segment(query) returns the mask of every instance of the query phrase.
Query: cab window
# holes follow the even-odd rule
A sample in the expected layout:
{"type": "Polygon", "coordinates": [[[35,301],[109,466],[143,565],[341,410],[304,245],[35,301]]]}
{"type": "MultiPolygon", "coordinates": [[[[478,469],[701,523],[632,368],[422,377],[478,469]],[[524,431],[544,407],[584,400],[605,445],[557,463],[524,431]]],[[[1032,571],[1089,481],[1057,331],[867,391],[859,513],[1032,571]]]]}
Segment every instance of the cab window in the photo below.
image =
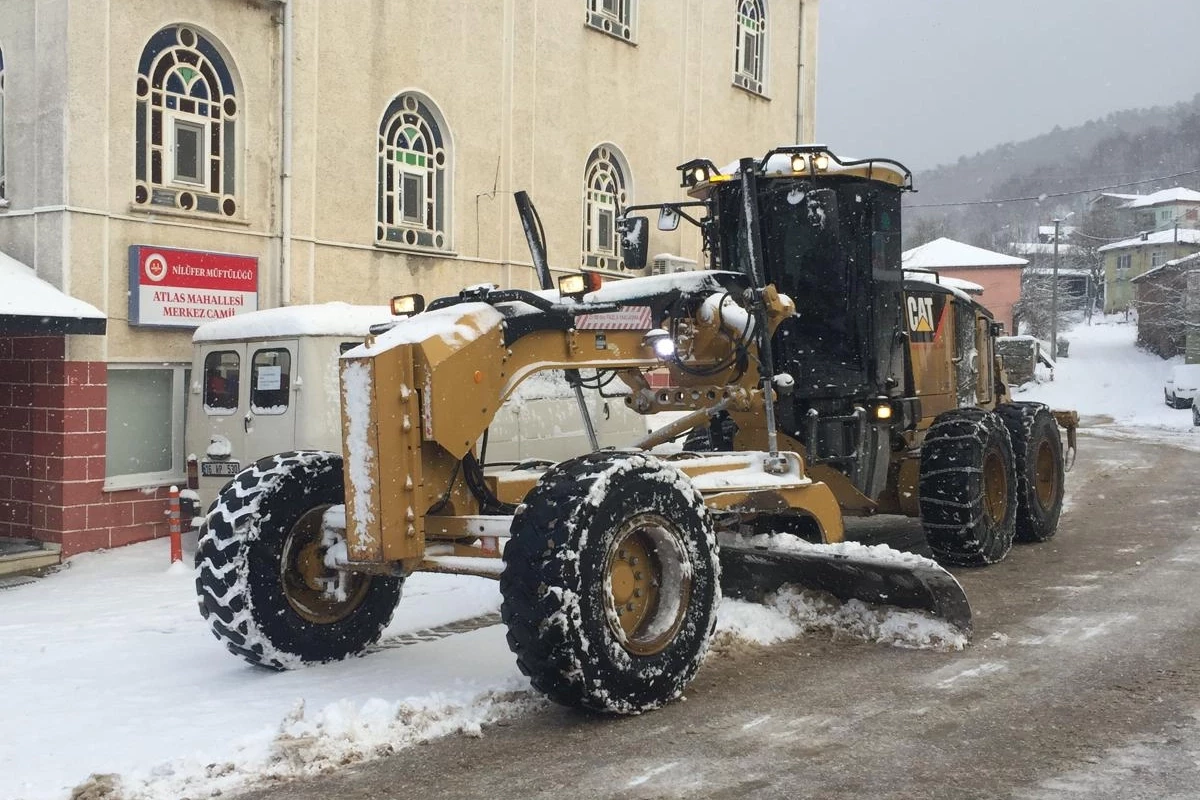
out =
{"type": "Polygon", "coordinates": [[[291,357],[287,348],[260,349],[254,353],[252,360],[251,411],[256,414],[263,415],[283,414],[287,411],[289,400],[291,357]]]}
{"type": "Polygon", "coordinates": [[[204,410],[209,415],[226,415],[236,413],[238,406],[238,394],[240,363],[239,354],[235,351],[213,351],[206,356],[204,364],[204,410]]]}

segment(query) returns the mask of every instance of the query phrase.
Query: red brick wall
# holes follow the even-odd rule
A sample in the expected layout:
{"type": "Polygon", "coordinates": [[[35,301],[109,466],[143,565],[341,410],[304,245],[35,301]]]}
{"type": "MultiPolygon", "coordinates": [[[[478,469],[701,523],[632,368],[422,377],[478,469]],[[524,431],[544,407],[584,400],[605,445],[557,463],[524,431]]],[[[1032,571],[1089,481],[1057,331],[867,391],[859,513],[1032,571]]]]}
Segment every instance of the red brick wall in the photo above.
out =
{"type": "Polygon", "coordinates": [[[65,556],[85,551],[118,546],[167,534],[167,489],[105,492],[106,366],[103,362],[66,361],[64,337],[0,337],[0,535],[37,539],[61,544],[65,556]]]}

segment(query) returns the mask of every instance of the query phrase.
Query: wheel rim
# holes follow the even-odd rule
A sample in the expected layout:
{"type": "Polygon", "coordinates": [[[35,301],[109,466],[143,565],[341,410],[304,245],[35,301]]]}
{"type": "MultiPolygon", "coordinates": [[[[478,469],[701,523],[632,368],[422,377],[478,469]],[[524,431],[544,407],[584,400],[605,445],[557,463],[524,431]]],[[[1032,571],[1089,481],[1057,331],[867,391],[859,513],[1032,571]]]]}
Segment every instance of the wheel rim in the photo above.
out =
{"type": "Polygon", "coordinates": [[[1008,480],[1005,467],[1005,462],[1001,454],[991,449],[985,457],[983,468],[984,488],[983,494],[985,510],[990,520],[995,524],[1001,523],[1006,519],[1008,508],[1008,480]]]}
{"type": "Polygon", "coordinates": [[[345,618],[361,605],[369,587],[369,577],[359,574],[343,573],[327,568],[324,563],[327,547],[323,541],[323,518],[329,504],[312,508],[300,517],[290,531],[284,545],[280,576],[285,598],[293,610],[304,619],[315,624],[332,624],[345,618]],[[332,596],[326,592],[326,587],[340,578],[344,581],[339,596],[332,596]]]}
{"type": "Polygon", "coordinates": [[[1054,501],[1058,490],[1058,475],[1054,450],[1050,442],[1043,439],[1038,446],[1036,457],[1035,490],[1038,502],[1043,509],[1049,508],[1054,501]]]}
{"type": "Polygon", "coordinates": [[[674,639],[684,621],[692,590],[692,575],[680,535],[668,521],[654,514],[639,514],[626,521],[613,539],[605,562],[604,585],[606,619],[611,631],[624,648],[635,655],[647,656],[659,653],[674,639]]]}

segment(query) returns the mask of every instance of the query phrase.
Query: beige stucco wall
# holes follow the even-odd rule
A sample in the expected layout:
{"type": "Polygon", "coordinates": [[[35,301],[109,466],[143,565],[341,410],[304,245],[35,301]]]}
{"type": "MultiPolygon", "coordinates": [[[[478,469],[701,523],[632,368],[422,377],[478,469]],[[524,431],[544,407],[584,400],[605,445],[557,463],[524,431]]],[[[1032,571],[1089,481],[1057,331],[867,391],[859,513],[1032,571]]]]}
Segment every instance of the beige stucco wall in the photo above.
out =
{"type": "MultiPolygon", "coordinates": [[[[575,269],[580,261],[584,169],[589,152],[601,142],[616,145],[629,164],[631,202],[682,198],[674,166],[699,155],[721,164],[782,144],[813,139],[818,0],[772,0],[768,7],[770,30],[765,98],[733,87],[734,9],[710,0],[639,1],[634,46],[584,26],[585,0],[445,0],[433,6],[422,0],[294,0],[291,296],[281,295],[280,254],[281,4],[267,0],[88,0],[11,0],[0,7],[0,46],[4,47],[7,86],[5,127],[10,207],[0,214],[0,248],[34,266],[41,276],[109,314],[107,337],[71,337],[72,357],[113,361],[187,361],[191,332],[141,329],[128,325],[128,247],[139,244],[228,252],[260,258],[259,307],[333,300],[380,303],[393,294],[416,290],[435,297],[481,281],[528,287],[533,279],[511,192],[528,189],[543,216],[552,267],[575,269]],[[239,85],[239,215],[234,221],[134,207],[134,86],[141,49],[157,29],[183,22],[210,37],[224,53],[239,85]],[[451,252],[433,255],[375,245],[376,137],[381,116],[392,98],[406,90],[421,91],[437,105],[453,144],[451,252]]],[[[653,232],[650,253],[671,252],[700,261],[699,240],[690,233],[653,232]]]]}

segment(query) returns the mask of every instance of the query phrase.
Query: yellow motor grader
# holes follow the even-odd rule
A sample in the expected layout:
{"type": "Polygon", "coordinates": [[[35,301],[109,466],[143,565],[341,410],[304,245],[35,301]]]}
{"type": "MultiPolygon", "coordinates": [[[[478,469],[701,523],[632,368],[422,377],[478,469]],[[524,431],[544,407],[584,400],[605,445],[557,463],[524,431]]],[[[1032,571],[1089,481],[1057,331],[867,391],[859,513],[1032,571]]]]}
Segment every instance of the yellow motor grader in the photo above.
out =
{"type": "Polygon", "coordinates": [[[348,657],[374,644],[393,615],[404,578],[417,570],[499,577],[509,644],[531,684],[558,702],[607,712],[638,713],[676,698],[697,671],[714,626],[721,591],[751,598],[790,583],[869,601],[929,611],[970,632],[970,608],[956,579],[932,560],[844,542],[843,514],[895,513],[921,517],[933,553],[946,564],[975,565],[1002,559],[1014,538],[1040,541],[1054,534],[1064,490],[1060,422],[1074,435],[1074,414],[1011,401],[991,345],[998,330],[986,309],[955,288],[905,275],[900,266],[900,195],[911,187],[910,171],[890,160],[840,161],[823,146],[785,147],[721,170],[704,160],[679,167],[691,200],[628,209],[618,224],[628,266],[644,266],[650,219],[634,211],[657,208],[660,229],[688,220],[700,227],[711,269],[606,282],[582,273],[564,275],[553,289],[540,226],[526,195],[516,198],[542,291],[477,286],[429,303],[412,294],[392,301],[399,318],[341,357],[343,453],[289,452],[261,460],[228,483],[206,517],[196,556],[199,605],[219,641],[251,663],[279,669],[348,657]],[[560,463],[486,464],[487,430],[498,408],[529,375],[563,369],[579,395],[619,379],[628,389],[625,401],[639,413],[686,412],[630,449],[596,451],[560,463]],[[666,370],[669,388],[652,388],[648,373],[666,370]],[[683,451],[650,450],[687,435],[683,451]]]}

